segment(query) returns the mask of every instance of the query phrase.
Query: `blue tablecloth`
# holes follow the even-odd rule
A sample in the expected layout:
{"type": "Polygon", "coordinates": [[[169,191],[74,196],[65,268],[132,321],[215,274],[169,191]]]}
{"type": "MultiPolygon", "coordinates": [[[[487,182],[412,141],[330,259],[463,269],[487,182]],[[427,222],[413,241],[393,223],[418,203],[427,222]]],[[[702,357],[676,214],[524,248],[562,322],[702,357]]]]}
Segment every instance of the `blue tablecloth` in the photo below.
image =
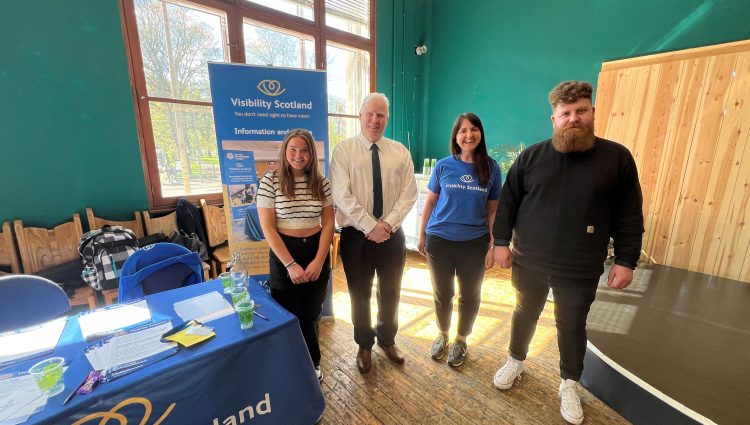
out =
{"type": "MultiPolygon", "coordinates": [[[[82,339],[76,317],[70,319],[53,355],[65,357],[70,366],[65,374],[65,392],[49,399],[44,411],[31,416],[27,424],[98,424],[108,416],[110,424],[156,424],[163,417],[161,424],[198,424],[213,425],[236,424],[314,424],[325,408],[325,400],[295,317],[276,304],[258,284],[250,281],[251,297],[261,305],[258,312],[268,317],[269,321],[255,317],[253,329],[241,330],[235,314],[208,322],[216,331],[215,337],[199,345],[181,350],[173,356],[109,383],[98,386],[92,394],[75,396],[72,401],[63,406],[63,400],[92,369],[82,351],[87,344],[82,339]]],[[[171,317],[173,326],[182,322],[172,307],[175,302],[222,289],[218,280],[203,283],[145,297],[152,313],[171,317]]],[[[7,368],[3,371],[28,369],[38,358],[7,368]]]]}

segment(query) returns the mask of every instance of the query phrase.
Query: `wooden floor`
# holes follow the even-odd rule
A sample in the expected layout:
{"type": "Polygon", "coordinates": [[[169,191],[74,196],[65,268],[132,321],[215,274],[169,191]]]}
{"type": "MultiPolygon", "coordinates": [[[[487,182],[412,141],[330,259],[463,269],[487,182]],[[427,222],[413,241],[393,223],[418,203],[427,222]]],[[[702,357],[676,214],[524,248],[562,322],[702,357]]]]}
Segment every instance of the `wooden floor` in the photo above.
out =
{"type": "MultiPolygon", "coordinates": [[[[480,313],[468,342],[469,352],[466,362],[458,369],[451,368],[445,361],[434,362],[429,355],[429,348],[437,333],[434,317],[431,284],[426,262],[419,254],[409,252],[402,287],[399,315],[400,326],[397,343],[405,354],[406,364],[400,367],[390,363],[377,346],[373,350],[373,366],[368,374],[359,374],[355,361],[357,347],[353,340],[349,299],[341,262],[334,272],[334,320],[322,321],[320,329],[322,358],[321,365],[324,373],[323,388],[328,403],[321,424],[566,424],[560,415],[557,393],[559,382],[558,352],[552,307],[549,303],[542,314],[521,381],[508,391],[500,391],[491,384],[494,372],[506,358],[514,296],[509,280],[509,272],[495,268],[485,276],[480,313]]],[[[624,424],[628,422],[582,387],[579,392],[583,405],[586,424],[624,424]]],[[[456,309],[451,337],[455,335],[456,309]]]]}

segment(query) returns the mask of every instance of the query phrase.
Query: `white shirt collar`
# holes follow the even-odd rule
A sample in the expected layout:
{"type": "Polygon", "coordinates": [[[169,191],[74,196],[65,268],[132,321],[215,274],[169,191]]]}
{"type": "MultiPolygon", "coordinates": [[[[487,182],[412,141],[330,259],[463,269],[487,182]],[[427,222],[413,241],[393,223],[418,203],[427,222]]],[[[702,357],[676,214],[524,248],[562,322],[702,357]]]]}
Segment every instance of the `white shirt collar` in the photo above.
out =
{"type": "Polygon", "coordinates": [[[380,138],[374,142],[369,141],[361,132],[358,135],[358,139],[364,149],[368,151],[370,150],[373,143],[377,145],[379,150],[382,151],[383,143],[383,137],[380,138]]]}

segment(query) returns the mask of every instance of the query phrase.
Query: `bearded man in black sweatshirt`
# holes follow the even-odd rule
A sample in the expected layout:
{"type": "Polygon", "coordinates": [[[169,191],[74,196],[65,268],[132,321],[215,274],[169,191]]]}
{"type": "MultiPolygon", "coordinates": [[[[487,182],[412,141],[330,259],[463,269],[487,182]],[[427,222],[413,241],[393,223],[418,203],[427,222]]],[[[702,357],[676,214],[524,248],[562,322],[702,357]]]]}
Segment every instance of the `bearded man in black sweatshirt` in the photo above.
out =
{"type": "Polygon", "coordinates": [[[512,267],[512,284],[516,291],[516,305],[513,315],[508,361],[495,373],[494,384],[501,389],[509,389],[523,371],[523,364],[549,289],[553,292],[562,381],[560,385],[561,414],[568,423],[581,424],[584,414],[575,387],[582,374],[586,343],[586,319],[595,297],[599,278],[602,274],[610,237],[614,240],[615,258],[607,279],[610,288],[622,289],[630,285],[640,252],[643,232],[642,196],[635,163],[628,149],[615,142],[596,137],[594,133],[594,108],[592,104],[592,85],[586,82],[566,81],[558,85],[550,92],[549,99],[552,110],[553,137],[529,147],[521,153],[507,174],[493,228],[496,263],[505,268],[512,267]]]}

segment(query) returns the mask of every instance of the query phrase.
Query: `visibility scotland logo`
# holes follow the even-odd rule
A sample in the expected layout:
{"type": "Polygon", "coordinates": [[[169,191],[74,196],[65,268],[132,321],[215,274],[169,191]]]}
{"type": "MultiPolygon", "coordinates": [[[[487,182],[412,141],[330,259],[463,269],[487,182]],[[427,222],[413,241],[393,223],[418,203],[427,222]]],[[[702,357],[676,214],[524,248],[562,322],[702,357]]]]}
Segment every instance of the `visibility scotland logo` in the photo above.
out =
{"type": "Polygon", "coordinates": [[[281,88],[281,84],[276,80],[263,80],[256,86],[260,91],[266,95],[274,97],[282,94],[287,90],[281,88]]]}

